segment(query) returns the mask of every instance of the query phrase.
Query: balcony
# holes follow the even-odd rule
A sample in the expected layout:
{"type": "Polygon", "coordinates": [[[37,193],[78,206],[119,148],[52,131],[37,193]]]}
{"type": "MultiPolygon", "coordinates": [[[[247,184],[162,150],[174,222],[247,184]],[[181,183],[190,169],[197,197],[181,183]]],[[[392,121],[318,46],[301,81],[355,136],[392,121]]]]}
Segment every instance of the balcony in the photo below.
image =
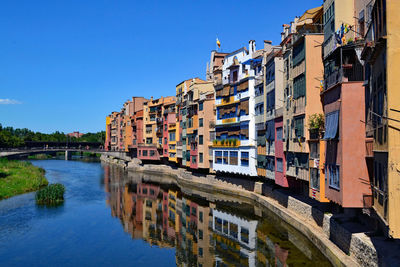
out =
{"type": "Polygon", "coordinates": [[[341,82],[342,82],[343,76],[343,70],[341,69],[340,69],[333,71],[333,72],[325,77],[324,84],[324,89],[326,90],[341,82]]]}
{"type": "Polygon", "coordinates": [[[216,125],[221,125],[233,123],[237,123],[240,122],[240,121],[241,120],[236,117],[231,117],[233,118],[221,119],[217,119],[216,125]]]}
{"type": "Polygon", "coordinates": [[[338,84],[343,82],[347,82],[364,81],[363,66],[360,61],[356,53],[356,49],[363,46],[363,42],[357,42],[344,46],[340,47],[333,52],[325,61],[326,67],[325,66],[324,85],[324,90],[328,90],[338,84]]]}
{"type": "Polygon", "coordinates": [[[242,142],[238,139],[225,139],[221,140],[214,140],[213,143],[213,147],[239,147],[241,143],[242,142]]]}

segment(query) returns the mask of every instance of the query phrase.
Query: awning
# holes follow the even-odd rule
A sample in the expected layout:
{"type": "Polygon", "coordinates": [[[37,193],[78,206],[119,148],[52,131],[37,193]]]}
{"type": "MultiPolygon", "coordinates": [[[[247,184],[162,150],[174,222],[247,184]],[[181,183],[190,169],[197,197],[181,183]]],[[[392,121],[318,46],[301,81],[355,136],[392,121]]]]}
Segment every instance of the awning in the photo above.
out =
{"type": "Polygon", "coordinates": [[[275,125],[274,120],[270,120],[266,122],[266,139],[270,141],[274,141],[275,139],[275,125]]]}
{"type": "Polygon", "coordinates": [[[257,64],[262,63],[262,58],[258,58],[256,59],[250,59],[242,63],[243,64],[253,64],[253,65],[257,64]]]}
{"type": "Polygon", "coordinates": [[[327,114],[325,120],[325,134],[323,139],[327,140],[332,139],[333,139],[336,137],[338,129],[339,116],[339,112],[338,110],[327,114]]]}

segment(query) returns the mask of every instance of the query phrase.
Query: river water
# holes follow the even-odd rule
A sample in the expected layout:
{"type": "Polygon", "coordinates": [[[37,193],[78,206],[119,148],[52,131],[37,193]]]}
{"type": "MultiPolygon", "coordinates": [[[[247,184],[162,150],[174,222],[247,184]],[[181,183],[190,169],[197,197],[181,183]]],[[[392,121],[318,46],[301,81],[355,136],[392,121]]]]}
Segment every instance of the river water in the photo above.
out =
{"type": "Polygon", "coordinates": [[[193,188],[178,188],[171,179],[135,173],[127,173],[115,166],[103,165],[98,162],[85,162],[78,160],[41,160],[32,163],[46,169],[46,176],[50,183],[62,183],[66,186],[65,202],[61,206],[49,208],[36,206],[33,193],[23,194],[0,202],[0,266],[202,266],[331,266],[326,258],[302,235],[265,209],[250,203],[237,202],[235,198],[203,193],[193,188]]]}

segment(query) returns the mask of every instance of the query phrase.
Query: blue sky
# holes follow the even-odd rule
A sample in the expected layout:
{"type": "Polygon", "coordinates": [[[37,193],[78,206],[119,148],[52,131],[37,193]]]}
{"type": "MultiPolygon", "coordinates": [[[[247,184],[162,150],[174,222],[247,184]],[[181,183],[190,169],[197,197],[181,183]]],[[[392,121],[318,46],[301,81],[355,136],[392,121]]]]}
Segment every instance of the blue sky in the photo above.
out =
{"type": "Polygon", "coordinates": [[[229,52],[248,45],[248,40],[254,39],[258,49],[263,47],[263,40],[272,40],[274,45],[279,43],[282,24],[290,22],[296,16],[300,16],[305,10],[322,4],[322,0],[215,1],[166,1],[102,1],[98,0],[42,1],[23,1],[12,0],[0,2],[0,122],[4,126],[11,126],[49,133],[57,130],[68,132],[78,130],[82,132],[97,131],[105,129],[105,116],[111,112],[120,110],[122,103],[132,96],[157,97],[174,94],[176,84],[191,77],[205,78],[206,64],[215,45],[216,35],[220,39],[223,52],[229,52]]]}

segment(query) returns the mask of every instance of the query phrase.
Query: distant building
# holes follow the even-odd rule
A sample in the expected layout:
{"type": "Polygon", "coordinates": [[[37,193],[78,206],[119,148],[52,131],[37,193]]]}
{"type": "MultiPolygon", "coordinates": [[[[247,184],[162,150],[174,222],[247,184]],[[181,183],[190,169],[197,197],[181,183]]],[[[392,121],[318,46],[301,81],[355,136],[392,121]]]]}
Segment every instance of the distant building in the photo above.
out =
{"type": "Polygon", "coordinates": [[[83,135],[85,134],[78,132],[80,131],[75,131],[71,133],[66,134],[68,135],[66,136],[72,137],[79,138],[83,135]]]}

